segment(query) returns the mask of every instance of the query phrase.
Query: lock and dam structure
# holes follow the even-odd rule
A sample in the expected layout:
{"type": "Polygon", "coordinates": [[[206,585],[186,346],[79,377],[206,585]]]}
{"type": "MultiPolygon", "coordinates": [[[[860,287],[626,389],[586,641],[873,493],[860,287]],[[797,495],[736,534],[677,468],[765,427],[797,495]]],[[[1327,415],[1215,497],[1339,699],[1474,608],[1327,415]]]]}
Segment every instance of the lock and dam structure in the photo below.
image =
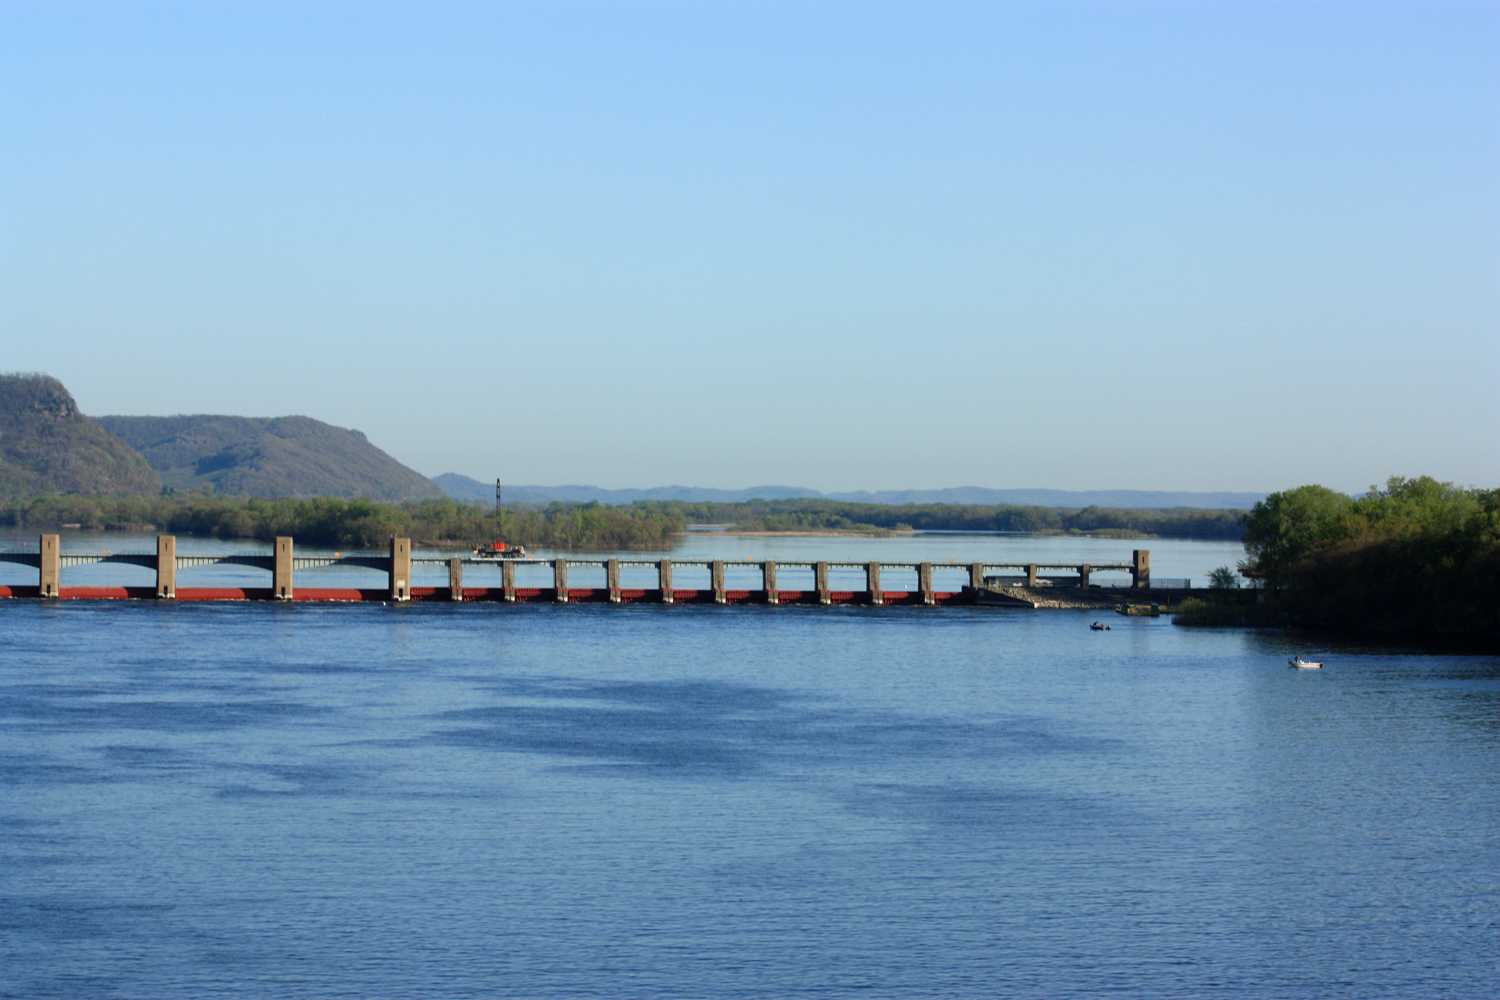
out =
{"type": "Polygon", "coordinates": [[[0,585],[0,598],[155,600],[160,601],[404,602],[424,601],[530,603],[840,605],[887,605],[1028,604],[1004,595],[1001,586],[1036,587],[1041,573],[1069,575],[1043,583],[1089,590],[1094,572],[1130,573],[1129,592],[1151,593],[1149,550],[1134,550],[1130,562],[1060,565],[1036,563],[896,563],[829,561],[751,561],[594,558],[510,559],[476,556],[415,556],[409,538],[391,538],[388,554],[296,555],[292,537],[276,537],[269,553],[178,554],[175,536],[159,535],[155,552],[63,553],[57,535],[43,534],[36,551],[0,552],[0,560],[36,568],[37,585],[0,585]],[[155,572],[155,586],[66,585],[62,570],[101,563],[141,566],[155,572]],[[177,586],[178,570],[217,565],[249,567],[269,571],[269,587],[177,586]],[[302,587],[295,584],[296,571],[333,566],[357,567],[384,572],[387,581],[380,587],[302,587]],[[707,569],[709,586],[685,590],[674,585],[674,569],[707,569]],[[429,570],[447,569],[447,586],[413,586],[412,569],[425,563],[429,570]],[[463,580],[465,567],[499,569],[499,586],[467,586],[463,580]],[[603,569],[604,586],[577,587],[569,584],[569,569],[603,569]],[[831,570],[863,571],[863,589],[834,589],[830,583],[831,570]],[[777,570],[811,571],[812,588],[781,589],[777,570]],[[550,569],[550,586],[517,585],[519,567],[550,569]],[[915,575],[915,589],[883,589],[882,572],[915,575]],[[727,567],[743,580],[745,570],[759,572],[760,588],[726,587],[727,567]],[[654,570],[656,587],[621,586],[622,568],[638,578],[654,570]],[[1008,572],[1020,575],[1010,578],[989,574],[1008,572]]]}

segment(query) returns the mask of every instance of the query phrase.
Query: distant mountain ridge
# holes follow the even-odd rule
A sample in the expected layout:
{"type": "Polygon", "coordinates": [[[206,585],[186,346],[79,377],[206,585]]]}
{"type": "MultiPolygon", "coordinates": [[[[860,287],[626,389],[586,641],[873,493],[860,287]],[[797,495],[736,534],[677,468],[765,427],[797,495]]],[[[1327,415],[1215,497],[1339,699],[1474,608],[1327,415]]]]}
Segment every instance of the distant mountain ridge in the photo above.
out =
{"type": "Polygon", "coordinates": [[[443,496],[443,491],[429,479],[396,461],[374,445],[360,431],[341,428],[304,416],[254,418],[220,415],[182,415],[165,417],[137,416],[107,416],[95,418],[100,426],[138,451],[168,486],[183,488],[211,485],[217,492],[267,497],[302,496],[362,497],[388,502],[443,496]]]}
{"type": "MultiPolygon", "coordinates": [[[[815,491],[797,487],[779,486],[766,486],[737,491],[677,486],[637,489],[608,490],[588,485],[536,486],[503,484],[505,502],[546,503],[553,501],[580,502],[596,501],[607,504],[627,504],[639,500],[683,500],[693,502],[739,502],[751,499],[786,499],[821,495],[815,491]]],[[[494,482],[484,483],[456,473],[443,473],[432,480],[452,497],[469,502],[494,503],[494,482]]]]}
{"type": "Polygon", "coordinates": [[[157,493],[162,488],[161,478],[138,452],[82,414],[70,393],[59,380],[42,374],[0,374],[0,494],[34,494],[52,490],[63,493],[157,493]]]}
{"type": "Polygon", "coordinates": [[[1248,509],[1267,495],[1267,493],[1115,490],[1070,491],[1040,488],[999,490],[977,487],[961,487],[947,489],[836,493],[825,494],[829,499],[880,504],[937,503],[992,505],[1001,504],[1080,508],[1091,506],[1124,509],[1167,509],[1181,507],[1212,509],[1248,509]]]}
{"type": "MultiPolygon", "coordinates": [[[[734,490],[676,486],[610,490],[584,485],[546,486],[506,484],[503,491],[506,502],[548,503],[552,501],[627,504],[639,500],[736,503],[758,498],[766,500],[812,498],[891,505],[937,503],[973,505],[1017,505],[1078,508],[1093,506],[1127,509],[1191,507],[1211,509],[1248,509],[1267,495],[1263,493],[1115,490],[1071,491],[1045,489],[996,489],[969,487],[928,490],[823,493],[809,488],[773,485],[734,490]]],[[[469,502],[493,503],[494,484],[447,472],[432,480],[453,498],[469,502]]]]}
{"type": "MultiPolygon", "coordinates": [[[[302,416],[255,418],[223,415],[123,416],[86,417],[60,380],[41,374],[0,374],[0,493],[157,493],[164,485],[183,489],[208,486],[221,493],[267,497],[364,497],[387,502],[448,496],[470,502],[493,503],[494,485],[450,472],[429,480],[371,444],[363,433],[302,416]]],[[[639,500],[734,503],[754,500],[823,499],[887,505],[946,503],[960,505],[1011,505],[1068,507],[1249,509],[1264,493],[959,488],[825,493],[801,486],[765,485],[739,490],[678,486],[609,490],[587,485],[507,485],[506,500],[544,504],[553,501],[626,504],[639,500]]]]}

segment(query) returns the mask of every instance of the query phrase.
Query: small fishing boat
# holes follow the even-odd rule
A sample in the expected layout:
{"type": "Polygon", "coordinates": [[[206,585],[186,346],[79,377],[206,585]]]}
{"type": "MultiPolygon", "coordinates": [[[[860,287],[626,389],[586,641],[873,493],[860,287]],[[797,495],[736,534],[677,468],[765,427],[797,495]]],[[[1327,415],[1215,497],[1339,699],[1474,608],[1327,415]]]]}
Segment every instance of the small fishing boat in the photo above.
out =
{"type": "Polygon", "coordinates": [[[1305,661],[1298,654],[1288,660],[1288,666],[1298,669],[1320,669],[1323,665],[1323,661],[1305,661]]]}
{"type": "Polygon", "coordinates": [[[1099,631],[1104,630],[1109,630],[1110,627],[1102,624],[1096,621],[1089,626],[1091,630],[1099,631]]]}

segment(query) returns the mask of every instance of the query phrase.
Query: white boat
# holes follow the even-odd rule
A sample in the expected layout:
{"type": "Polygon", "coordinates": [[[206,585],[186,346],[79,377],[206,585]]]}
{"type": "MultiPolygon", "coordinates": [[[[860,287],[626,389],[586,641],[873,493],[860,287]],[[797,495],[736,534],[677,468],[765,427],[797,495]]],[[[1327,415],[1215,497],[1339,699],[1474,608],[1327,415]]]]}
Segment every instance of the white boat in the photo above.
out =
{"type": "Polygon", "coordinates": [[[1320,669],[1323,665],[1322,661],[1306,661],[1301,659],[1300,654],[1298,654],[1293,658],[1288,660],[1288,666],[1298,669],[1320,669]]]}

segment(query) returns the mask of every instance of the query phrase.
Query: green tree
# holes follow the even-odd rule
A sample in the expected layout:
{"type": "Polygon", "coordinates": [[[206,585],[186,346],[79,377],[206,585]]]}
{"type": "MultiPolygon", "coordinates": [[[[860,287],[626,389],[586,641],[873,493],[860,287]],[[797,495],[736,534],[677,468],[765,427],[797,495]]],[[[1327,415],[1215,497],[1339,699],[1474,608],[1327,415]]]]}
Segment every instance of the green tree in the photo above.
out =
{"type": "Polygon", "coordinates": [[[1272,591],[1278,591],[1286,581],[1288,572],[1317,542],[1328,539],[1347,515],[1353,510],[1354,501],[1348,496],[1318,485],[1309,485],[1271,495],[1256,504],[1244,518],[1246,532],[1243,542],[1248,558],[1245,567],[1252,577],[1263,580],[1272,591]]]}
{"type": "Polygon", "coordinates": [[[1209,579],[1210,588],[1216,590],[1232,590],[1238,588],[1238,577],[1234,570],[1227,566],[1221,566],[1210,572],[1209,579]]]}

